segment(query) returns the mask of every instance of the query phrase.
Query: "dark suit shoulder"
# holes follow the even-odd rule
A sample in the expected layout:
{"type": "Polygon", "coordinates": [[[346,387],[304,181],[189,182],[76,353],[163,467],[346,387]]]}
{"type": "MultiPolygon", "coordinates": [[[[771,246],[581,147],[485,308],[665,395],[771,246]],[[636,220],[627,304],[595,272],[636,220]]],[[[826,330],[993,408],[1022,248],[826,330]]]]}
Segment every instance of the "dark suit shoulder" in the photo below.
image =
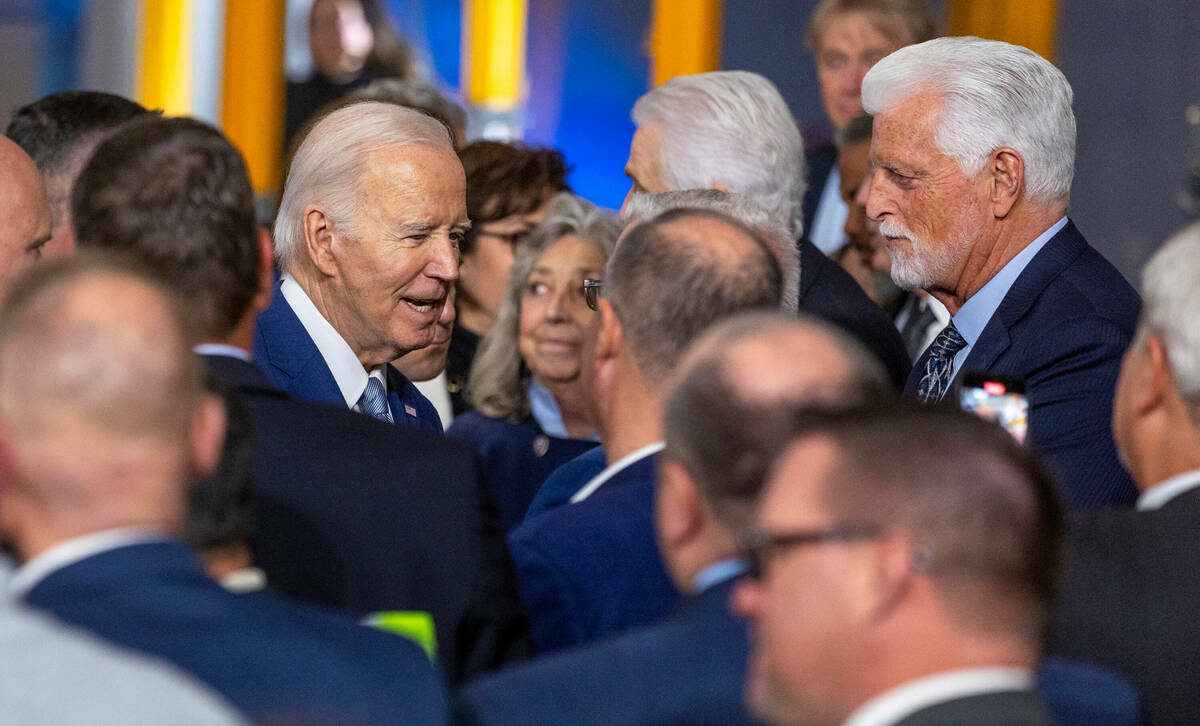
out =
{"type": "Polygon", "coordinates": [[[227,592],[203,575],[193,556],[180,543],[154,542],[126,546],[97,554],[51,573],[27,593],[26,602],[116,643],[169,660],[211,686],[257,722],[305,722],[315,718],[362,725],[395,722],[441,724],[447,721],[445,693],[425,654],[412,643],[322,611],[267,596],[248,600],[227,592]]]}
{"type": "Polygon", "coordinates": [[[643,460],[641,473],[628,482],[618,485],[616,476],[599,491],[584,501],[559,508],[520,526],[510,536],[509,541],[536,644],[544,651],[591,640],[651,621],[665,614],[678,598],[658,551],[653,529],[653,468],[643,460]]]}
{"type": "Polygon", "coordinates": [[[958,698],[924,708],[897,722],[898,726],[1049,726],[1050,719],[1038,695],[1032,691],[1008,691],[958,698]]]}
{"type": "Polygon", "coordinates": [[[1200,595],[1200,490],[1194,489],[1154,511],[1100,510],[1078,519],[1071,530],[1067,565],[1052,628],[1051,653],[1064,658],[1098,664],[1129,680],[1139,692],[1148,723],[1200,723],[1200,701],[1195,696],[1195,685],[1200,679],[1194,644],[1200,641],[1200,626],[1191,612],[1200,595]]]}
{"type": "Polygon", "coordinates": [[[722,583],[699,597],[690,599],[667,618],[586,647],[565,651],[476,682],[460,693],[457,709],[465,722],[483,724],[507,723],[636,725],[649,724],[754,724],[743,704],[742,687],[749,648],[746,624],[733,616],[727,605],[731,583],[722,583]]]}
{"type": "Polygon", "coordinates": [[[897,389],[903,388],[912,366],[901,336],[889,315],[871,300],[848,272],[823,254],[816,246],[803,237],[799,242],[801,266],[800,310],[823,319],[846,331],[880,359],[897,389]]]}

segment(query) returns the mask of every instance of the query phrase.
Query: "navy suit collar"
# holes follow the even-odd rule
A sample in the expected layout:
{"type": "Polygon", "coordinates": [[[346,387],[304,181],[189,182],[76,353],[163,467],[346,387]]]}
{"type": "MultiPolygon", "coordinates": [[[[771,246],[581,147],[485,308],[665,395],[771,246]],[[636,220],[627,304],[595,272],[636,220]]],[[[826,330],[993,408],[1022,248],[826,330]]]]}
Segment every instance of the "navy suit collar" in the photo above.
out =
{"type": "Polygon", "coordinates": [[[282,294],[277,283],[270,306],[258,316],[254,355],[256,360],[264,368],[268,376],[283,390],[313,400],[341,407],[345,407],[345,401],[332,374],[311,337],[282,294]]]}
{"type": "Polygon", "coordinates": [[[1071,264],[1083,253],[1087,246],[1086,241],[1069,219],[1066,224],[1029,263],[1016,280],[991,318],[962,366],[962,370],[980,371],[987,370],[1012,343],[1007,331],[1027,314],[1043,291],[1071,264]]]}
{"type": "Polygon", "coordinates": [[[744,573],[714,584],[699,593],[684,598],[677,607],[678,612],[685,613],[703,610],[708,611],[713,610],[729,612],[732,617],[729,604],[733,589],[737,583],[744,577],[744,573]]]}
{"type": "Polygon", "coordinates": [[[77,592],[81,590],[102,592],[122,583],[160,583],[168,579],[192,580],[214,588],[220,588],[205,575],[195,554],[181,542],[168,540],[132,544],[105,551],[80,560],[48,574],[25,594],[25,600],[34,605],[53,604],[56,591],[63,587],[68,587],[77,592]]]}
{"type": "MultiPolygon", "coordinates": [[[[1087,243],[1069,219],[1067,223],[1029,263],[1016,280],[989,321],[964,362],[956,377],[964,371],[986,371],[1012,345],[1008,331],[1027,314],[1043,291],[1086,250],[1087,243]]],[[[928,347],[916,362],[906,384],[905,392],[915,392],[924,373],[924,368],[930,351],[928,347]]]]}

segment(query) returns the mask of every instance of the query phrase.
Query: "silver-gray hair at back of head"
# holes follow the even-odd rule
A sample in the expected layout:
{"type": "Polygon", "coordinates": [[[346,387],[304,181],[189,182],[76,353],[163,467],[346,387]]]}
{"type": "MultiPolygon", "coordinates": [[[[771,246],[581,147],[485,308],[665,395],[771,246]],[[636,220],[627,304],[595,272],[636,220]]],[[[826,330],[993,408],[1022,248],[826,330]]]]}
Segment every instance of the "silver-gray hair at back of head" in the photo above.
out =
{"type": "Polygon", "coordinates": [[[974,37],[943,37],[897,50],[877,63],[862,80],[862,102],[867,113],[877,115],[928,89],[943,99],[935,139],[938,150],[955,160],[965,176],[974,177],[993,150],[1006,145],[1017,151],[1024,163],[1026,193],[1031,199],[1042,202],[1067,201],[1074,172],[1076,126],[1072,108],[1073,92],[1066,78],[1053,64],[1025,47],[974,37]]]}
{"type": "Polygon", "coordinates": [[[773,249],[780,264],[783,288],[781,310],[795,314],[799,307],[800,261],[798,246],[785,221],[777,218],[748,196],[711,189],[691,189],[653,194],[633,194],[622,210],[627,222],[648,221],[670,210],[683,208],[700,209],[722,213],[740,222],[754,231],[773,249]]]}
{"type": "Polygon", "coordinates": [[[1188,404],[1194,422],[1200,426],[1200,326],[1195,322],[1200,310],[1200,228],[1200,222],[1194,222],[1168,240],[1147,264],[1142,273],[1143,304],[1141,326],[1135,345],[1143,343],[1147,333],[1161,338],[1180,394],[1188,404]]]}
{"type": "Polygon", "coordinates": [[[417,110],[382,102],[361,102],[342,107],[330,113],[313,126],[293,156],[274,227],[274,242],[277,261],[285,271],[291,268],[304,244],[303,210],[310,204],[320,204],[335,225],[353,225],[358,187],[358,178],[368,155],[381,149],[410,145],[425,145],[455,153],[449,134],[442,123],[417,110]]]}
{"type": "Polygon", "coordinates": [[[653,122],[662,124],[660,167],[663,182],[673,190],[706,189],[718,185],[729,191],[749,196],[766,210],[786,222],[792,235],[798,237],[803,231],[802,199],[806,188],[806,172],[802,141],[796,122],[775,86],[761,75],[743,71],[720,71],[676,77],[641,97],[633,107],[632,118],[639,127],[653,122]]]}

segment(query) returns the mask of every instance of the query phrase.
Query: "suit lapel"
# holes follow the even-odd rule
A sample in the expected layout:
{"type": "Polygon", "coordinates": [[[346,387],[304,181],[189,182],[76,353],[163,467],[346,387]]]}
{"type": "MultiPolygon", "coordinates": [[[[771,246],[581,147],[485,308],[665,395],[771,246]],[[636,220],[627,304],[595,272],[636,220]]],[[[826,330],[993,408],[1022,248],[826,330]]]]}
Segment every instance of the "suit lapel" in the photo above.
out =
{"type": "MultiPolygon", "coordinates": [[[[1068,223],[1040,250],[1017,278],[988,323],[958,373],[965,371],[989,371],[995,363],[1011,346],[1010,330],[1027,314],[1042,292],[1086,249],[1086,243],[1072,222],[1068,223]]],[[[1036,346],[1037,340],[1029,343],[1036,346]]]]}
{"type": "Polygon", "coordinates": [[[314,342],[280,291],[277,284],[270,307],[258,316],[257,325],[255,358],[262,366],[269,367],[268,374],[285,391],[307,399],[344,407],[345,402],[334,378],[314,342]]]}

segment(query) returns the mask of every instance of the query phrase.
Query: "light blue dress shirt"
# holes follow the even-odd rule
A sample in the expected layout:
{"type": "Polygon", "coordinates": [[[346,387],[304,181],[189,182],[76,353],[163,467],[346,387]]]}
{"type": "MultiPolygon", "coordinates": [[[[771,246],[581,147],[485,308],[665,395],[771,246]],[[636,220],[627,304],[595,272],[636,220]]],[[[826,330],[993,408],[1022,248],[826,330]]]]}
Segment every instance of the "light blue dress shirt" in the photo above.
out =
{"type": "Polygon", "coordinates": [[[975,344],[1016,280],[1034,257],[1067,223],[1068,219],[1064,216],[1040,235],[1015,256],[978,291],[967,300],[952,318],[954,325],[967,343],[956,355],[953,362],[951,381],[956,378],[975,344]]]}

